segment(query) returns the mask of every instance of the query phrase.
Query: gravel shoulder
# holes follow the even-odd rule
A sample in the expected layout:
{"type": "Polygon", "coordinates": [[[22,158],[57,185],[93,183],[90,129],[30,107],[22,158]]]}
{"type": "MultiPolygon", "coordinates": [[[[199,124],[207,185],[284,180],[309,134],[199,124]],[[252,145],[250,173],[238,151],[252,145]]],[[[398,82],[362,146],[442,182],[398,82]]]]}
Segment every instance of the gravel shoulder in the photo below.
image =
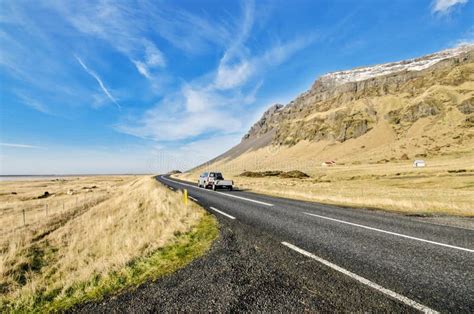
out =
{"type": "Polygon", "coordinates": [[[220,225],[220,237],[216,240],[208,254],[173,274],[161,278],[154,282],[148,282],[132,290],[126,291],[118,295],[108,297],[102,301],[83,304],[70,311],[79,313],[101,312],[136,312],[140,313],[162,311],[290,311],[374,311],[409,312],[413,310],[367,287],[361,285],[349,278],[326,267],[289,250],[266,234],[240,222],[218,217],[220,225]]]}

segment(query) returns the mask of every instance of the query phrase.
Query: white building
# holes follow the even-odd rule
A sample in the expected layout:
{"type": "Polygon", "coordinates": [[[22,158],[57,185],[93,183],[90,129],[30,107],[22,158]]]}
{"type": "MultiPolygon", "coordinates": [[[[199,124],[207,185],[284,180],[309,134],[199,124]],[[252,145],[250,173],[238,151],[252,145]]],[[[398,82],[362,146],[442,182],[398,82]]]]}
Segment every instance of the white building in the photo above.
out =
{"type": "Polygon", "coordinates": [[[426,165],[425,161],[423,160],[415,160],[413,163],[413,167],[425,167],[426,165]]]}

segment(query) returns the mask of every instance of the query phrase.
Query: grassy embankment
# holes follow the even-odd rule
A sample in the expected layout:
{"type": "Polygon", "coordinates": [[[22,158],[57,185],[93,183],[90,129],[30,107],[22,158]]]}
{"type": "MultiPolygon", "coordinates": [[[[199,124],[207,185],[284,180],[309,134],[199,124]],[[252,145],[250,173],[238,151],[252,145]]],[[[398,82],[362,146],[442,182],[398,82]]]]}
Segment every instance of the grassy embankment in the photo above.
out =
{"type": "Polygon", "coordinates": [[[177,270],[208,250],[218,234],[216,221],[198,206],[191,202],[185,207],[181,194],[171,192],[149,177],[127,176],[117,177],[84,177],[65,180],[53,180],[0,183],[0,312],[54,311],[68,308],[78,303],[102,297],[177,270]],[[50,193],[49,197],[37,198],[46,191],[50,193]],[[25,226],[23,222],[23,208],[26,216],[25,226]]]}
{"type": "MultiPolygon", "coordinates": [[[[226,178],[233,179],[239,188],[265,194],[324,203],[357,207],[367,207],[404,213],[410,215],[448,215],[474,217],[474,158],[473,154],[432,158],[427,159],[428,167],[413,169],[411,160],[394,160],[381,163],[374,162],[370,163],[357,161],[343,160],[333,167],[323,168],[320,160],[313,162],[303,154],[299,155],[301,151],[311,151],[311,145],[302,143],[272,157],[266,148],[245,154],[233,160],[225,160],[210,166],[207,170],[216,169],[222,171],[226,178]],[[260,178],[244,177],[239,175],[245,171],[281,170],[286,171],[295,169],[306,172],[311,177],[303,179],[291,179],[274,176],[260,178]]],[[[202,169],[198,169],[190,173],[183,173],[175,177],[194,182],[202,169]]]]}

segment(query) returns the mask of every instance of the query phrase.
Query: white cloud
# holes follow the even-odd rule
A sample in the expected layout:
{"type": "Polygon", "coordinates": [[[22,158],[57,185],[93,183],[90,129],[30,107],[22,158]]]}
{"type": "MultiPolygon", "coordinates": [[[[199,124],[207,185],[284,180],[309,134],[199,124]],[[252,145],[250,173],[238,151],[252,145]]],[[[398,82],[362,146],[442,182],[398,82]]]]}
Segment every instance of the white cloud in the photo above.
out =
{"type": "MultiPolygon", "coordinates": [[[[254,108],[247,107],[255,102],[255,96],[262,83],[262,77],[268,69],[285,61],[295,53],[313,42],[315,36],[306,36],[286,42],[277,41],[267,49],[254,54],[246,44],[252,34],[252,30],[255,20],[255,10],[253,1],[245,1],[243,7],[243,14],[231,37],[235,39],[224,44],[224,51],[216,69],[212,70],[193,81],[183,83],[180,89],[173,95],[167,97],[137,119],[133,118],[118,124],[115,129],[125,133],[144,138],[153,139],[160,142],[191,140],[205,136],[215,137],[215,134],[226,135],[236,133],[240,134],[246,131],[248,118],[253,117],[254,108]]],[[[146,70],[141,63],[135,64],[146,75],[146,70]]]]}
{"type": "Polygon", "coordinates": [[[265,71],[284,62],[297,52],[314,42],[317,37],[310,35],[305,36],[283,43],[279,42],[279,41],[272,45],[265,51],[259,55],[250,56],[240,59],[237,63],[231,64],[221,61],[216,72],[213,86],[217,89],[222,90],[227,90],[242,86],[255,77],[263,75],[265,71]]]}
{"type": "Polygon", "coordinates": [[[144,15],[138,9],[111,2],[101,2],[94,4],[82,2],[70,3],[66,3],[56,2],[55,7],[68,22],[76,29],[85,34],[91,35],[106,41],[113,47],[126,56],[136,67],[138,72],[148,79],[153,81],[152,69],[162,68],[166,67],[166,62],[165,57],[161,50],[150,40],[144,36],[144,32],[149,26],[146,18],[138,18],[144,15]]]}
{"type": "Polygon", "coordinates": [[[47,114],[51,114],[50,109],[41,102],[27,95],[27,92],[18,90],[15,91],[15,93],[22,103],[40,112],[47,114]]]}
{"type": "Polygon", "coordinates": [[[38,17],[46,12],[41,11],[40,14],[32,14],[32,10],[39,10],[36,6],[30,6],[22,7],[19,2],[4,2],[2,6],[2,13],[9,17],[2,20],[3,27],[0,31],[0,67],[5,70],[8,76],[15,80],[10,89],[19,101],[36,110],[48,114],[57,114],[72,107],[82,106],[92,104],[91,96],[94,92],[77,79],[75,71],[71,71],[70,64],[76,65],[75,60],[71,58],[68,50],[66,59],[63,53],[62,42],[58,42],[56,33],[49,31],[52,24],[57,29],[63,29],[61,21],[42,19],[38,17]],[[45,28],[45,23],[49,23],[50,28],[45,28]],[[10,32],[13,28],[16,32],[10,32]]]}
{"type": "Polygon", "coordinates": [[[250,77],[254,71],[254,66],[248,60],[244,60],[234,65],[221,64],[218,68],[216,76],[215,83],[216,88],[225,90],[237,87],[245,83],[250,77]]]}
{"type": "Polygon", "coordinates": [[[205,11],[198,15],[192,14],[184,10],[173,8],[162,3],[158,8],[153,2],[144,1],[139,4],[143,12],[146,12],[146,16],[153,24],[153,31],[176,47],[190,54],[201,54],[207,51],[214,46],[220,46],[233,40],[230,28],[232,23],[232,19],[219,20],[212,16],[207,16],[205,11]]]}
{"type": "Polygon", "coordinates": [[[153,69],[166,67],[166,62],[163,54],[154,44],[149,41],[145,40],[143,46],[144,44],[145,49],[143,61],[132,59],[131,60],[137,68],[138,72],[148,79],[153,80],[155,76],[151,74],[153,69]]]}
{"type": "Polygon", "coordinates": [[[41,148],[41,147],[33,145],[24,144],[12,143],[2,143],[4,142],[0,143],[0,146],[10,147],[17,148],[21,148],[36,149],[41,148]]]}
{"type": "Polygon", "coordinates": [[[95,79],[106,96],[117,106],[120,111],[121,107],[114,97],[113,97],[109,91],[105,86],[102,80],[101,79],[95,72],[88,68],[78,56],[75,56],[75,57],[85,71],[95,79]]]}
{"type": "Polygon", "coordinates": [[[233,89],[244,85],[257,76],[261,75],[270,67],[280,64],[285,61],[292,55],[313,42],[316,37],[312,34],[297,38],[293,40],[283,43],[279,41],[268,46],[268,49],[259,54],[252,54],[246,43],[252,34],[252,29],[255,23],[255,5],[253,1],[245,1],[243,4],[243,13],[241,21],[233,38],[219,62],[214,78],[213,87],[219,90],[224,90],[233,89]]]}
{"type": "Polygon", "coordinates": [[[139,73],[146,77],[146,78],[151,79],[152,77],[150,73],[146,64],[138,60],[132,60],[132,61],[136,67],[139,73]]]}
{"type": "Polygon", "coordinates": [[[206,112],[213,108],[220,101],[216,95],[203,89],[197,89],[190,86],[186,86],[182,88],[182,93],[185,100],[185,106],[188,112],[191,114],[203,112],[206,112]]]}
{"type": "MultiPolygon", "coordinates": [[[[195,112],[184,110],[180,113],[172,113],[162,108],[164,106],[157,106],[143,115],[143,117],[137,121],[132,123],[124,123],[117,125],[116,130],[139,137],[152,139],[161,142],[167,142],[179,140],[190,139],[205,133],[226,134],[241,131],[241,121],[231,113],[223,110],[218,110],[208,109],[195,112]]],[[[174,107],[181,105],[178,102],[174,107]]]]}
{"type": "Polygon", "coordinates": [[[150,66],[154,67],[156,66],[161,67],[165,67],[166,66],[166,62],[163,54],[152,42],[148,41],[144,41],[145,51],[145,60],[147,65],[150,66]]]}
{"type": "Polygon", "coordinates": [[[468,2],[468,0],[436,0],[433,2],[432,11],[435,13],[440,13],[442,14],[447,13],[456,5],[460,4],[464,4],[468,2]]]}

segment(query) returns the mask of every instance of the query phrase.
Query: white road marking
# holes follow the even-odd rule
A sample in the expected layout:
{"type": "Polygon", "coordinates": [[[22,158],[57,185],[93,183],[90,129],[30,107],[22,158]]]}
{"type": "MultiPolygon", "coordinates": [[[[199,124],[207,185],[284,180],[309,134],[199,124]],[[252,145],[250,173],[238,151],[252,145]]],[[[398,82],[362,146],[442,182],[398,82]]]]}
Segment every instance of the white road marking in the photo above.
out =
{"type": "Polygon", "coordinates": [[[221,193],[218,192],[219,194],[240,199],[252,202],[263,205],[268,206],[275,206],[272,204],[268,203],[247,198],[234,195],[233,194],[221,193]]]}
{"type": "Polygon", "coordinates": [[[212,209],[212,210],[217,212],[231,219],[235,219],[236,218],[232,216],[217,209],[211,206],[210,209],[212,209]]]}
{"type": "Polygon", "coordinates": [[[367,226],[359,224],[349,222],[342,220],[337,219],[319,215],[305,212],[303,212],[304,214],[317,217],[320,218],[338,222],[363,228],[370,230],[376,231],[401,237],[419,241],[428,243],[441,246],[447,247],[455,249],[469,252],[473,253],[474,251],[474,250],[456,246],[451,245],[433,241],[423,239],[398,233],[384,230],[367,226]]]}
{"type": "MultiPolygon", "coordinates": [[[[275,206],[272,204],[268,203],[251,199],[243,197],[225,193],[221,193],[217,192],[221,195],[225,195],[224,196],[236,198],[252,202],[263,205],[268,206],[275,206]]],[[[215,191],[204,189],[199,188],[196,186],[189,184],[179,182],[172,180],[169,179],[162,176],[161,177],[162,179],[166,181],[172,182],[178,184],[190,187],[204,191],[211,192],[215,192],[215,191]]]]}
{"type": "Polygon", "coordinates": [[[350,277],[358,281],[363,284],[368,286],[376,290],[404,303],[405,304],[425,313],[438,313],[438,312],[428,307],[395,292],[391,290],[385,288],[367,279],[349,271],[339,266],[317,256],[294,245],[286,242],[281,242],[282,244],[295,251],[301,254],[311,258],[325,265],[350,277]]]}
{"type": "Polygon", "coordinates": [[[174,190],[174,188],[170,186],[167,187],[171,190],[174,190]]]}
{"type": "Polygon", "coordinates": [[[191,196],[188,196],[188,198],[196,202],[198,202],[198,199],[195,198],[191,196]]]}

